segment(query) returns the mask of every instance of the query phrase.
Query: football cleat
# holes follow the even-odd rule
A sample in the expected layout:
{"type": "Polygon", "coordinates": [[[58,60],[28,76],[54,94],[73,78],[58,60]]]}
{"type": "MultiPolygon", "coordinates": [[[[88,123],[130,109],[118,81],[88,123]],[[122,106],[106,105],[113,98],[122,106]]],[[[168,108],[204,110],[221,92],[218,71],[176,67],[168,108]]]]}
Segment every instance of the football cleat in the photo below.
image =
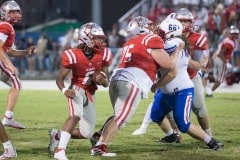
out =
{"type": "Polygon", "coordinates": [[[98,141],[101,135],[98,133],[96,131],[90,139],[90,143],[92,144],[92,147],[94,147],[98,141]]]}
{"type": "Polygon", "coordinates": [[[51,152],[54,152],[56,148],[59,143],[59,139],[56,139],[56,134],[58,134],[58,130],[57,130],[53,128],[49,131],[50,140],[50,144],[49,142],[48,150],[51,152]]]}
{"type": "Polygon", "coordinates": [[[68,159],[65,154],[65,150],[63,149],[57,149],[54,154],[54,159],[61,160],[68,160],[68,159]]]}
{"type": "Polygon", "coordinates": [[[116,156],[116,153],[109,153],[107,150],[107,145],[103,144],[97,146],[95,146],[92,148],[91,153],[92,156],[99,155],[106,157],[112,157],[116,156]]]}
{"type": "Polygon", "coordinates": [[[5,149],[4,153],[0,156],[0,160],[7,160],[8,159],[17,157],[17,153],[15,148],[9,148],[5,149]]]}
{"type": "Polygon", "coordinates": [[[177,133],[174,133],[168,136],[166,136],[159,140],[159,142],[164,143],[175,143],[173,142],[177,143],[181,143],[182,139],[181,135],[177,133]]]}
{"type": "Polygon", "coordinates": [[[212,137],[210,141],[207,145],[209,149],[217,150],[223,147],[223,144],[213,138],[212,137]]]}
{"type": "Polygon", "coordinates": [[[141,135],[146,134],[146,130],[140,128],[136,130],[131,134],[134,135],[141,135]]]}
{"type": "Polygon", "coordinates": [[[18,129],[24,129],[27,128],[18,122],[12,117],[13,118],[9,118],[5,116],[4,117],[2,121],[2,124],[5,126],[12,127],[18,129]]]}

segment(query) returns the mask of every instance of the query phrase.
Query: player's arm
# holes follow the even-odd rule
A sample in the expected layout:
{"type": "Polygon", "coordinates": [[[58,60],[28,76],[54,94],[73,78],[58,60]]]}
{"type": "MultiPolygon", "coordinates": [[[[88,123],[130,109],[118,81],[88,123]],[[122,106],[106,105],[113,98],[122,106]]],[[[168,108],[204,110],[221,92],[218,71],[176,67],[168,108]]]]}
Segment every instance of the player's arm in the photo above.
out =
{"type": "Polygon", "coordinates": [[[8,58],[3,49],[3,45],[4,43],[1,39],[0,42],[0,60],[10,69],[13,74],[17,74],[17,70],[14,66],[13,64],[8,58]]]}
{"type": "Polygon", "coordinates": [[[108,66],[103,66],[102,71],[103,72],[105,73],[106,77],[103,77],[101,84],[102,86],[107,87],[108,87],[109,83],[109,71],[108,66]]]}
{"type": "Polygon", "coordinates": [[[24,50],[19,50],[12,48],[11,47],[8,51],[8,55],[14,57],[19,57],[27,55],[29,55],[37,53],[37,46],[35,45],[33,45],[29,47],[24,50]]]}
{"type": "Polygon", "coordinates": [[[153,58],[156,62],[156,63],[160,65],[160,67],[165,69],[170,70],[174,69],[176,67],[177,63],[178,56],[180,51],[184,48],[185,44],[183,41],[179,41],[177,49],[176,49],[171,55],[170,57],[169,54],[163,49],[153,49],[151,50],[151,54],[153,58]]]}
{"type": "Polygon", "coordinates": [[[188,66],[189,67],[193,69],[198,71],[199,70],[202,68],[205,68],[208,62],[209,57],[208,50],[195,50],[193,55],[194,56],[190,57],[189,61],[188,66]]]}
{"type": "Polygon", "coordinates": [[[56,83],[59,89],[65,96],[69,98],[73,98],[75,97],[75,93],[74,91],[70,89],[65,87],[64,81],[65,79],[71,71],[71,69],[63,67],[62,65],[61,67],[58,74],[56,78],[56,83]]]}

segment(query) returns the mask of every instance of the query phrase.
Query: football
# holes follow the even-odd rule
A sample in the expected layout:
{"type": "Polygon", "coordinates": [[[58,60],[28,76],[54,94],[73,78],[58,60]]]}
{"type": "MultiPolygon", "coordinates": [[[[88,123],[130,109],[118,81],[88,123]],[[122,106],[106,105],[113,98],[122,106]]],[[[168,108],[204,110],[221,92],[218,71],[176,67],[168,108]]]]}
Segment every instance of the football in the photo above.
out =
{"type": "Polygon", "coordinates": [[[100,85],[102,84],[103,80],[107,78],[106,74],[104,72],[100,71],[96,71],[92,76],[92,81],[97,84],[100,85]]]}

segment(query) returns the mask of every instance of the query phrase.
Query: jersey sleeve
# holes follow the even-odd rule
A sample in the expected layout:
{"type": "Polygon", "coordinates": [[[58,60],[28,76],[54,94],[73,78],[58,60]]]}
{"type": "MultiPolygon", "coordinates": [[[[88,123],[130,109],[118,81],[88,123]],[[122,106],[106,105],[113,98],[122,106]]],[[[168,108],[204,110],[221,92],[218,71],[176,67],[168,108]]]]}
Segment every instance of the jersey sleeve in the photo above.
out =
{"type": "Polygon", "coordinates": [[[0,39],[4,42],[5,42],[8,36],[9,35],[13,32],[13,28],[9,25],[11,24],[5,23],[0,23],[0,39]]]}
{"type": "Polygon", "coordinates": [[[109,66],[111,64],[112,60],[112,53],[110,49],[109,48],[105,48],[104,51],[103,61],[102,66],[109,66]]]}
{"type": "Polygon", "coordinates": [[[158,36],[153,34],[148,34],[150,35],[146,35],[143,40],[143,43],[148,47],[146,48],[157,49],[164,49],[164,43],[162,39],[158,36]]]}
{"type": "Polygon", "coordinates": [[[208,48],[208,40],[206,36],[202,34],[199,34],[197,37],[195,45],[196,45],[195,48],[195,49],[202,50],[207,50],[208,48]]]}
{"type": "Polygon", "coordinates": [[[72,51],[68,50],[67,50],[63,52],[61,57],[61,61],[62,65],[66,68],[72,68],[72,66],[74,59],[73,57],[75,56],[72,51]]]}

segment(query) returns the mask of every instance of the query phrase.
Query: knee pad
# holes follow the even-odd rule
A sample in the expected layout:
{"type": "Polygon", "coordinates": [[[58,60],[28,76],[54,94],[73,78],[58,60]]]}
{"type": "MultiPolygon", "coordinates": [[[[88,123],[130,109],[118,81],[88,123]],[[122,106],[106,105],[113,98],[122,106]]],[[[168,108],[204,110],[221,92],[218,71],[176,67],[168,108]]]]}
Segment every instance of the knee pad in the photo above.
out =
{"type": "Polygon", "coordinates": [[[84,128],[86,129],[80,129],[79,127],[79,130],[82,136],[88,139],[91,138],[94,132],[94,130],[92,129],[88,129],[84,128]]]}
{"type": "Polygon", "coordinates": [[[207,111],[206,107],[201,108],[197,108],[193,107],[192,110],[196,115],[198,117],[204,117],[208,115],[208,111],[207,111]]]}

